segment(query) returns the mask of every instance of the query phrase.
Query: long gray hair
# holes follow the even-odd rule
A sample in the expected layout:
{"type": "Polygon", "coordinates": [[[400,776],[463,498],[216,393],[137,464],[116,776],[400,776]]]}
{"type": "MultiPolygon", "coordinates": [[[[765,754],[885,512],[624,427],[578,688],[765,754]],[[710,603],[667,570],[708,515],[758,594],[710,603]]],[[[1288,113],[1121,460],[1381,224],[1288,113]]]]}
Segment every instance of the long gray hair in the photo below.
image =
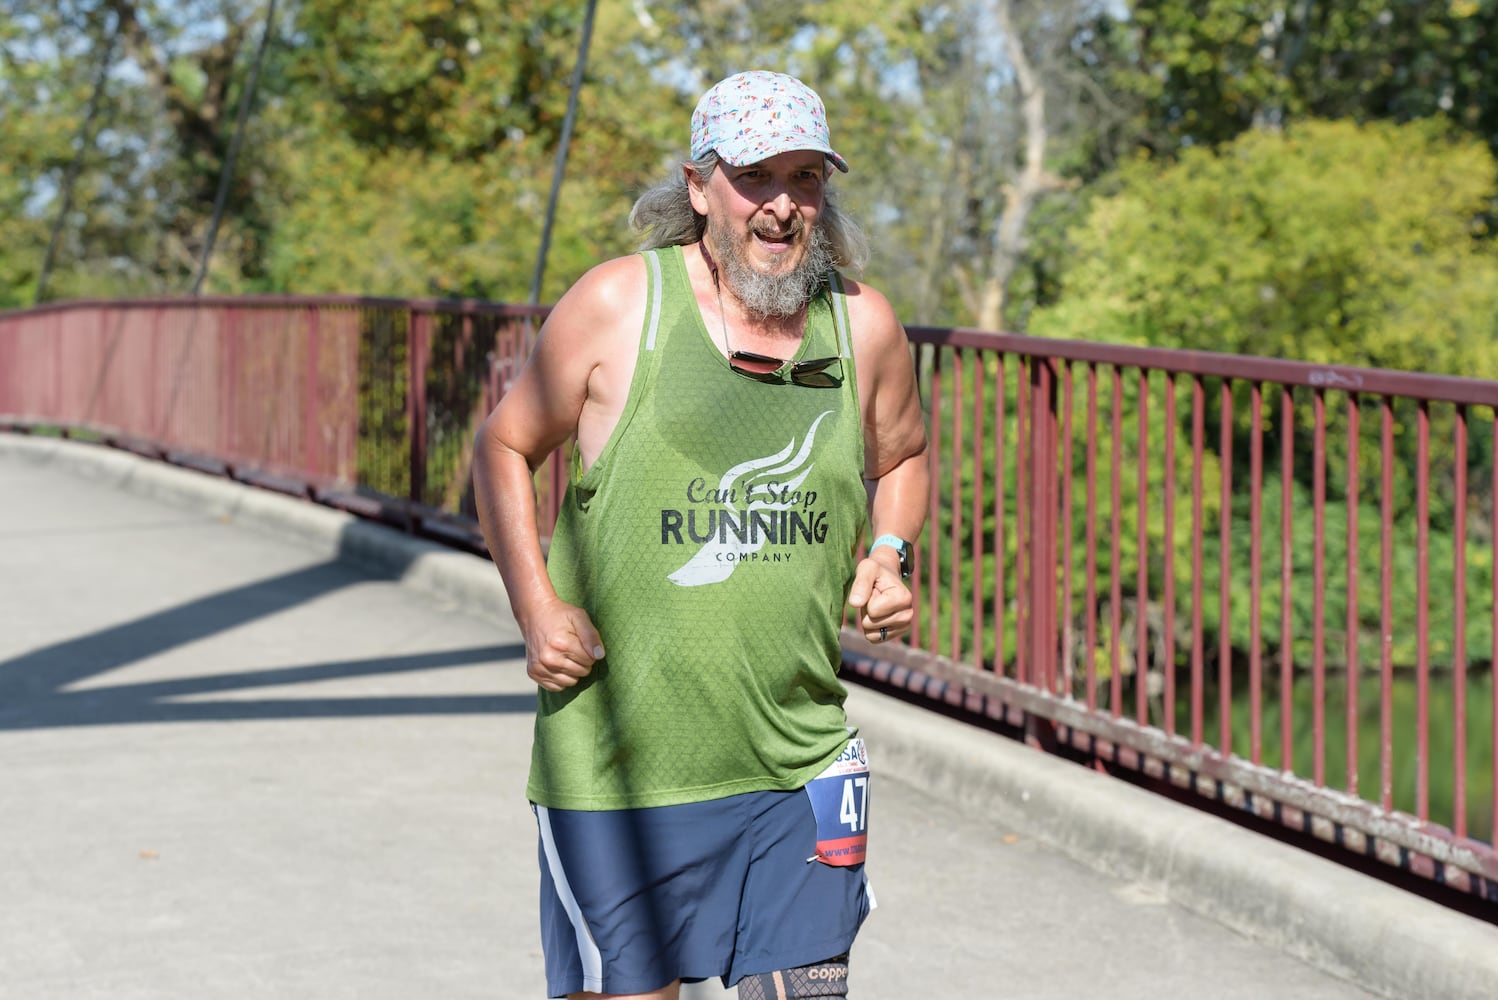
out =
{"type": "MultiPolygon", "coordinates": [[[[636,200],[629,217],[631,226],[642,233],[642,241],[637,249],[644,250],[698,242],[705,233],[707,219],[692,207],[684,172],[676,171],[672,176],[648,190],[636,200]]],[[[823,228],[832,250],[834,267],[856,274],[861,273],[869,258],[869,244],[860,226],[837,206],[830,184],[825,191],[825,200],[817,224],[823,228]]],[[[705,180],[719,165],[719,156],[710,150],[701,159],[688,160],[685,164],[705,180]]]]}

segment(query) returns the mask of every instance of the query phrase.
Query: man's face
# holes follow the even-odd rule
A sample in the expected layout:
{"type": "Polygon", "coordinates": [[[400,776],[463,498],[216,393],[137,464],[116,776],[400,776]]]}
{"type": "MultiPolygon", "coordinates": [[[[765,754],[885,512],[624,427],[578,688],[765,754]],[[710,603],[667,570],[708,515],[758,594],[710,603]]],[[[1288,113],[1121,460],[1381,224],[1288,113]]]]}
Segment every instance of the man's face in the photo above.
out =
{"type": "Polygon", "coordinates": [[[819,286],[831,264],[831,254],[819,220],[824,203],[827,168],[822,153],[808,150],[782,153],[754,164],[739,166],[723,163],[704,182],[698,177],[689,184],[693,207],[707,218],[706,243],[731,291],[750,311],[765,316],[790,317],[800,310],[819,286]]]}

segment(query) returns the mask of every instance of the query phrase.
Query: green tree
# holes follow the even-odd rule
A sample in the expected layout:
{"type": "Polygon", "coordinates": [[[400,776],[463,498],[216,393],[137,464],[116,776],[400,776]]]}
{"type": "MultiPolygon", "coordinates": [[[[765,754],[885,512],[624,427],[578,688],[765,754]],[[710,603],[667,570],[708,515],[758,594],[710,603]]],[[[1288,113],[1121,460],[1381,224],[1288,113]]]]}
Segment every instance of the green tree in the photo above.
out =
{"type": "MultiPolygon", "coordinates": [[[[476,0],[463,3],[392,0],[356,5],[339,0],[314,0],[302,6],[297,40],[288,57],[286,97],[263,117],[277,169],[277,184],[259,193],[275,225],[267,255],[269,286],[300,291],[359,291],[392,295],[459,295],[522,302],[527,294],[585,5],[476,0]]],[[[633,197],[660,166],[657,123],[675,90],[650,78],[643,67],[596,54],[626,48],[633,22],[606,7],[598,24],[569,164],[543,299],[554,299],[593,262],[630,249],[625,219],[633,197]]]]}
{"type": "Polygon", "coordinates": [[[1255,126],[1275,126],[1306,117],[1404,121],[1443,115],[1498,149],[1498,70],[1485,52],[1498,26],[1498,1],[1458,0],[1438,3],[1394,3],[1389,0],[1353,0],[1332,4],[1295,0],[1135,0],[1124,20],[1109,20],[1096,37],[1123,41],[1129,58],[1105,62],[1110,89],[1144,100],[1140,124],[1147,147],[1167,155],[1185,147],[1218,145],[1255,126]]]}
{"type": "Polygon", "coordinates": [[[1119,172],[1114,193],[1097,201],[1087,222],[1073,233],[1073,261],[1062,300],[1033,319],[1037,333],[1202,350],[1284,357],[1309,361],[1492,377],[1498,374],[1498,245],[1487,239],[1482,213],[1494,195],[1495,161],[1481,143],[1451,137],[1438,122],[1356,124],[1345,122],[1306,122],[1282,133],[1250,132],[1219,150],[1187,149],[1175,164],[1142,158],[1119,172]]]}
{"type": "Polygon", "coordinates": [[[91,235],[77,224],[94,196],[92,177],[77,169],[100,158],[87,144],[76,145],[98,70],[90,45],[109,30],[95,12],[64,3],[47,10],[32,10],[30,5],[5,0],[0,5],[0,150],[0,216],[7,221],[7,237],[0,249],[0,306],[31,305],[54,223],[58,224],[64,254],[75,253],[91,235]],[[71,169],[84,178],[74,186],[74,210],[61,218],[61,195],[71,169]]]}
{"type": "MultiPolygon", "coordinates": [[[[263,4],[246,0],[64,0],[44,6],[23,0],[4,0],[0,46],[0,91],[7,106],[0,129],[18,193],[6,216],[24,234],[37,222],[55,215],[70,165],[82,163],[57,258],[58,271],[48,289],[49,297],[177,292],[186,287],[203,240],[231,131],[245,65],[240,53],[251,48],[263,20],[263,4]],[[74,149],[75,137],[107,37],[119,36],[99,111],[100,123],[90,144],[74,149]]],[[[250,214],[254,204],[248,195],[264,170],[251,143],[229,201],[232,222],[220,246],[233,271],[254,270],[256,236],[264,226],[250,214]]],[[[40,263],[43,248],[23,247],[12,253],[40,263]]]]}

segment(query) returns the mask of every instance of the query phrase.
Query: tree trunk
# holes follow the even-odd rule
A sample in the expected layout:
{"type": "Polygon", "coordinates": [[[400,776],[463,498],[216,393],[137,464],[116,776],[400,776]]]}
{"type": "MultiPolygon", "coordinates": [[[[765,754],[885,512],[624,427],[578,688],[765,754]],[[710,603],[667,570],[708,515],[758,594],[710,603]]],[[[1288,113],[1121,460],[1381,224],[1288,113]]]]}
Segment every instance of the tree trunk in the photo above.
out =
{"type": "Polygon", "coordinates": [[[993,265],[987,282],[978,300],[978,323],[985,329],[1002,330],[1004,326],[1011,284],[1024,259],[1026,225],[1035,205],[1046,195],[1075,187],[1075,183],[1050,172],[1045,168],[1045,154],[1049,131],[1046,115],[1046,90],[1026,50],[1023,39],[1014,22],[1012,0],[994,0],[994,12],[1002,32],[1005,49],[1013,69],[1020,98],[1024,128],[1024,163],[1019,175],[1004,189],[1005,205],[995,237],[993,265]]]}

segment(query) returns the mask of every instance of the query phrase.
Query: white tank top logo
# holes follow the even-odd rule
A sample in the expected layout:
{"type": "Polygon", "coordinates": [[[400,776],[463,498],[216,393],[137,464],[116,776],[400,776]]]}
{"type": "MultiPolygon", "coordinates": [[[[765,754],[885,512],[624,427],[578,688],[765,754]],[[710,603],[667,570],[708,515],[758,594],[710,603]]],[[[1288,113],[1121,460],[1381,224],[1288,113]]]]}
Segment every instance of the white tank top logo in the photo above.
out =
{"type": "Polygon", "coordinates": [[[758,560],[766,546],[794,544],[797,537],[814,544],[825,537],[825,512],[815,512],[816,495],[802,489],[815,464],[811,459],[817,428],[832,411],[825,411],[814,420],[799,445],[794,437],[781,451],[734,465],[721,476],[717,490],[711,494],[720,504],[709,512],[708,524],[699,526],[693,520],[693,538],[711,536],[683,566],[667,576],[672,583],[688,588],[720,583],[728,579],[739,565],[758,560]],[[742,508],[734,501],[742,499],[742,508]]]}

